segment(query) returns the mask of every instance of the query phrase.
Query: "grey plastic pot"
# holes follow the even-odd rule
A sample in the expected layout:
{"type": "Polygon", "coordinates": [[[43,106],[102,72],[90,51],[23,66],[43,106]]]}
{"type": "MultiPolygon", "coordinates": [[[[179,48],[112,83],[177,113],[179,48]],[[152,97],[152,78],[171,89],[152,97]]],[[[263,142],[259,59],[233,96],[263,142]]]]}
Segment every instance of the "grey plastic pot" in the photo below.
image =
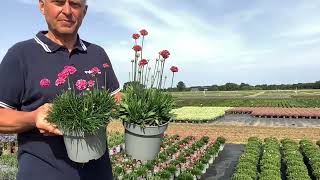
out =
{"type": "Polygon", "coordinates": [[[165,124],[160,126],[154,126],[143,128],[138,125],[124,122],[125,132],[125,150],[127,154],[132,156],[132,158],[139,160],[152,160],[156,157],[160,150],[160,146],[162,142],[163,136],[164,133],[168,126],[168,123],[165,124]]]}
{"type": "Polygon", "coordinates": [[[99,129],[98,130],[97,135],[92,135],[81,133],[72,133],[64,134],[64,141],[68,156],[72,161],[80,163],[85,163],[91,160],[98,159],[103,156],[103,155],[106,151],[106,129],[107,128],[103,127],[99,129]]]}

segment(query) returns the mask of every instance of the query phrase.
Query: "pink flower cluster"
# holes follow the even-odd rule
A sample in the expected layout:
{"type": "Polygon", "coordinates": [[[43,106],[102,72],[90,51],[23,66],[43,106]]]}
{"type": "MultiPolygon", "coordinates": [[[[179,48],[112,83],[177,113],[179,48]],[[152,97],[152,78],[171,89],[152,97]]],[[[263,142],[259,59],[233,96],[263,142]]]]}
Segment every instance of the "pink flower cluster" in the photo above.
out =
{"type": "Polygon", "coordinates": [[[42,79],[40,82],[40,86],[43,88],[48,88],[50,85],[50,80],[46,78],[42,79]]]}
{"type": "MultiPolygon", "coordinates": [[[[78,71],[77,70],[75,67],[71,66],[65,66],[63,70],[57,75],[58,77],[55,82],[55,85],[58,86],[64,84],[69,76],[74,74],[78,71]]],[[[88,80],[80,79],[78,80],[77,80],[75,85],[78,90],[84,90],[88,88],[89,87],[93,88],[96,82],[93,80],[88,80]]],[[[94,67],[90,69],[92,70],[86,71],[87,72],[94,77],[95,76],[98,74],[101,74],[101,72],[99,68],[98,67],[94,67]]],[[[50,80],[46,78],[40,80],[40,86],[43,88],[48,88],[50,85],[50,80]]],[[[104,63],[103,66],[103,68],[107,69],[107,68],[111,67],[106,63],[104,63]]],[[[69,89],[71,89],[70,86],[69,89]]]]}
{"type": "Polygon", "coordinates": [[[69,76],[70,75],[74,74],[78,71],[77,70],[75,67],[71,66],[65,66],[62,72],[58,73],[58,79],[56,79],[55,84],[57,86],[64,84],[66,80],[69,76]]]}
{"type": "Polygon", "coordinates": [[[90,71],[92,72],[90,73],[93,77],[94,76],[98,74],[101,74],[101,72],[99,68],[97,67],[93,67],[90,71]]]}
{"type": "Polygon", "coordinates": [[[141,61],[140,59],[139,66],[143,66],[149,63],[148,62],[146,59],[142,59],[141,61]]]}
{"type": "Polygon", "coordinates": [[[82,79],[80,79],[76,81],[76,85],[75,83],[77,89],[80,90],[85,90],[87,87],[87,81],[82,79]]]}
{"type": "Polygon", "coordinates": [[[178,67],[174,66],[173,65],[170,69],[173,73],[178,72],[178,67]]]}
{"type": "Polygon", "coordinates": [[[166,59],[170,56],[170,52],[167,50],[163,50],[159,52],[160,55],[165,59],[166,59]]]}

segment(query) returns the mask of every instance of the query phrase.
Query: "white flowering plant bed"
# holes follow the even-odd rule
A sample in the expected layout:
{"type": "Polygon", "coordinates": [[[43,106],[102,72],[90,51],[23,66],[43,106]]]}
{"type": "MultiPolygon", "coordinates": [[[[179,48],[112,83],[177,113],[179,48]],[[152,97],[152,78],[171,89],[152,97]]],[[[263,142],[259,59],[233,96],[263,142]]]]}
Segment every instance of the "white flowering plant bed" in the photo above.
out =
{"type": "Polygon", "coordinates": [[[225,111],[229,109],[231,109],[231,107],[201,107],[185,106],[187,107],[183,107],[175,109],[172,111],[175,115],[173,122],[181,122],[200,123],[204,123],[208,122],[213,121],[216,119],[225,115],[225,111]]]}

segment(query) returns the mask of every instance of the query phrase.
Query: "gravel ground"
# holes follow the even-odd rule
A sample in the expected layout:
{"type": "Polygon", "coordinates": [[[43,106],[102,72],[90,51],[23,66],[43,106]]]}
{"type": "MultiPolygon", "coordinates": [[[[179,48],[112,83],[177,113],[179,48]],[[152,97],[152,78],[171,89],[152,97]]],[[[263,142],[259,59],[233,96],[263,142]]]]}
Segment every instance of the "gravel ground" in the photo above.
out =
{"type": "Polygon", "coordinates": [[[252,117],[251,115],[247,114],[226,114],[226,115],[213,121],[212,124],[229,125],[237,125],[244,126],[242,125],[251,126],[258,126],[277,127],[303,127],[316,128],[320,128],[320,119],[313,119],[293,118],[264,118],[252,117]]]}

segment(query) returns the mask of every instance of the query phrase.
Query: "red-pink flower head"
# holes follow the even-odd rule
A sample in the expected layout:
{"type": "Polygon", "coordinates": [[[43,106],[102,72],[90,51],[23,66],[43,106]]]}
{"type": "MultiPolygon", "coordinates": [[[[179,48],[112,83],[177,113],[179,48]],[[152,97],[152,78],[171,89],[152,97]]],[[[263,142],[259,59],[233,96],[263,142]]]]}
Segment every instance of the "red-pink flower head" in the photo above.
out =
{"type": "Polygon", "coordinates": [[[63,71],[58,74],[58,79],[65,79],[69,77],[67,76],[74,74],[77,70],[75,67],[71,66],[65,66],[63,70],[63,71]]]}
{"type": "Polygon", "coordinates": [[[78,80],[77,80],[76,84],[76,88],[79,90],[85,90],[87,87],[87,81],[82,79],[78,80]]]}
{"type": "Polygon", "coordinates": [[[140,33],[143,37],[144,36],[148,35],[148,33],[145,29],[141,29],[143,30],[140,30],[140,33]]]}
{"type": "Polygon", "coordinates": [[[89,80],[88,83],[88,87],[93,87],[95,85],[95,81],[93,80],[89,80]]]}
{"type": "Polygon", "coordinates": [[[137,52],[141,51],[142,49],[143,48],[139,45],[134,45],[132,49],[137,52]]]}
{"type": "Polygon", "coordinates": [[[111,66],[109,64],[105,63],[103,64],[103,68],[109,68],[111,66]]]}
{"type": "Polygon", "coordinates": [[[178,72],[178,67],[174,66],[173,65],[170,69],[173,73],[178,72]]]}
{"type": "Polygon", "coordinates": [[[48,88],[50,85],[50,80],[46,78],[42,79],[40,82],[40,86],[43,88],[48,88]]]}
{"type": "Polygon", "coordinates": [[[165,59],[166,59],[170,56],[170,52],[167,50],[162,50],[161,52],[160,50],[160,55],[165,59]]]}
{"type": "Polygon", "coordinates": [[[69,75],[69,73],[65,70],[64,70],[58,74],[58,79],[66,79],[69,75]]]}
{"type": "Polygon", "coordinates": [[[99,68],[98,67],[94,67],[89,71],[92,73],[89,73],[93,76],[95,76],[97,74],[101,74],[101,72],[99,68]]]}
{"type": "Polygon", "coordinates": [[[137,39],[141,36],[140,35],[136,33],[132,35],[132,38],[136,40],[137,39]]]}
{"type": "Polygon", "coordinates": [[[143,66],[149,63],[148,62],[146,59],[142,59],[141,61],[140,59],[139,66],[143,66]]]}
{"type": "Polygon", "coordinates": [[[55,82],[56,87],[57,86],[61,85],[65,83],[65,78],[58,78],[55,82]]]}
{"type": "Polygon", "coordinates": [[[65,66],[63,71],[67,72],[70,76],[71,75],[74,74],[77,70],[75,67],[71,66],[65,66]]]}

